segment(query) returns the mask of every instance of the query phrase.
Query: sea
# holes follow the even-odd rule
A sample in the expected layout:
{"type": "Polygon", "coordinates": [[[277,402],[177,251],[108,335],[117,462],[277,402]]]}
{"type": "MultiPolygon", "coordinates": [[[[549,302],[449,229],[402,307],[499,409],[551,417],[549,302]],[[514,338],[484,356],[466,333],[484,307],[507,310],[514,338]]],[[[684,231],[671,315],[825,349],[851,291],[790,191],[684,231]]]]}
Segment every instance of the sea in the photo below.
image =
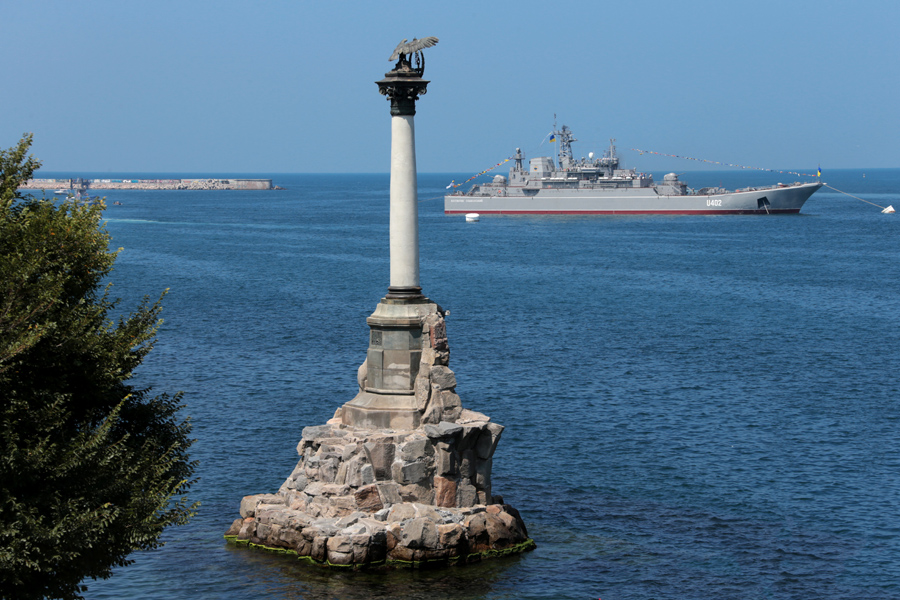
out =
{"type": "MultiPolygon", "coordinates": [[[[86,581],[88,599],[550,599],[657,600],[798,599],[900,599],[900,215],[880,213],[883,206],[900,207],[900,169],[831,170],[798,216],[482,216],[478,223],[442,214],[445,186],[467,174],[419,174],[421,282],[425,294],[450,312],[447,322],[452,362],[464,406],[487,414],[506,428],[494,458],[493,489],[520,511],[538,548],[518,556],[440,570],[349,572],[310,566],[293,558],[229,546],[223,538],[245,495],[275,491],[292,471],[302,428],[323,423],[357,391],[356,370],[367,355],[367,318],[388,288],[389,178],[387,174],[258,174],[285,189],[269,191],[107,191],[105,225],[119,254],[110,280],[121,314],[167,290],[158,341],[132,382],[161,392],[184,392],[183,416],[191,418],[198,478],[189,496],[202,504],[190,524],[165,531],[163,548],[137,553],[107,581],[86,581]]],[[[741,187],[796,180],[794,176],[762,172],[708,171],[683,174],[690,186],[741,187]]]]}

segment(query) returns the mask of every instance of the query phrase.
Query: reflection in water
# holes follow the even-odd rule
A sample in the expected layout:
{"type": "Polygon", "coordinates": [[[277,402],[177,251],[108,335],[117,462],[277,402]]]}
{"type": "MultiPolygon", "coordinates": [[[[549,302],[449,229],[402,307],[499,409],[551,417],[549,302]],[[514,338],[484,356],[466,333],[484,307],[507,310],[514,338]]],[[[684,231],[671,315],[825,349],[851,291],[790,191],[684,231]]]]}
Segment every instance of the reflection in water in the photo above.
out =
{"type": "Polygon", "coordinates": [[[495,591],[496,580],[509,575],[508,571],[519,566],[523,558],[520,554],[458,567],[410,570],[405,569],[348,571],[311,565],[292,557],[228,545],[227,547],[231,553],[240,557],[232,565],[242,565],[239,573],[233,573],[246,581],[245,585],[260,590],[260,597],[284,599],[308,599],[369,600],[376,598],[395,598],[431,600],[435,598],[454,600],[466,600],[483,598],[495,591]]]}

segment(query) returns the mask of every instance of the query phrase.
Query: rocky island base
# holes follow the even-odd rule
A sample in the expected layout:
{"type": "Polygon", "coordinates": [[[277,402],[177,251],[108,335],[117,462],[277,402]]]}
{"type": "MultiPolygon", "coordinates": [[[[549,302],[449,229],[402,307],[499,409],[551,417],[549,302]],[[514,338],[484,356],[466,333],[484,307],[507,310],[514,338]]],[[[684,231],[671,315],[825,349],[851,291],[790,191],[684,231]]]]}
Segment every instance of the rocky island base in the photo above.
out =
{"type": "Polygon", "coordinates": [[[294,555],[311,563],[337,567],[418,567],[467,563],[535,548],[518,511],[490,493],[490,459],[503,428],[479,413],[463,410],[458,423],[443,422],[408,431],[358,429],[342,424],[339,417],[322,426],[305,428],[298,449],[301,460],[277,493],[245,496],[241,502],[240,515],[225,535],[227,541],[294,555]]]}

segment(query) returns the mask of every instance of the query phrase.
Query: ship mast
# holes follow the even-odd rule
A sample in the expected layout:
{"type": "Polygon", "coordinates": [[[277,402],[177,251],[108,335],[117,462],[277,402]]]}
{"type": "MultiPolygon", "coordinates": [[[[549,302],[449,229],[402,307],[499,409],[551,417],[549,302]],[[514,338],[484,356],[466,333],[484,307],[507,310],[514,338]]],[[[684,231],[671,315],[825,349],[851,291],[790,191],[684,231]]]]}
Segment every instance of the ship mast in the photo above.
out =
{"type": "Polygon", "coordinates": [[[557,132],[554,124],[554,133],[559,144],[558,161],[560,170],[567,170],[573,166],[574,161],[571,148],[571,143],[578,140],[572,134],[570,129],[564,125],[557,132]]]}

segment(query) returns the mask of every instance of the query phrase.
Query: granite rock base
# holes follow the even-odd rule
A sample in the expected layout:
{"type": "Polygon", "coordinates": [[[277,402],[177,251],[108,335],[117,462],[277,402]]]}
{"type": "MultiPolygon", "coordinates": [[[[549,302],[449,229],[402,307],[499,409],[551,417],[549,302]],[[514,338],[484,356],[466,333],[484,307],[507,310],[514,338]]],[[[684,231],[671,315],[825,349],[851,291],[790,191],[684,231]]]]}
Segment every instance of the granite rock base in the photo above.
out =
{"type": "Polygon", "coordinates": [[[240,518],[235,520],[225,535],[228,541],[293,554],[316,564],[358,568],[384,566],[419,567],[434,564],[461,564],[535,548],[518,511],[490,492],[491,459],[503,428],[479,413],[464,411],[456,423],[442,422],[407,431],[359,429],[342,424],[339,416],[320,426],[305,428],[298,449],[300,461],[277,493],[246,496],[241,502],[240,518]]]}

